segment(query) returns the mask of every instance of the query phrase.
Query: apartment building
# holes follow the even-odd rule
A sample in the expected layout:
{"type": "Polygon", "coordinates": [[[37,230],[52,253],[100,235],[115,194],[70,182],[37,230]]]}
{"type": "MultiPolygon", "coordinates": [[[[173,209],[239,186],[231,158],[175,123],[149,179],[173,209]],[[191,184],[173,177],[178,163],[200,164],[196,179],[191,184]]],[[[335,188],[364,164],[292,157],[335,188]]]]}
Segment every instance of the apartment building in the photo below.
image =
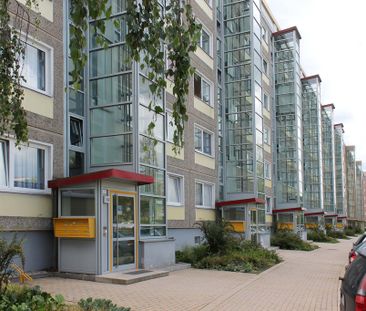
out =
{"type": "MultiPolygon", "coordinates": [[[[51,219],[53,215],[51,190],[47,186],[47,181],[54,178],[63,176],[64,125],[63,121],[64,109],[63,103],[64,95],[63,88],[58,86],[63,85],[64,60],[63,51],[63,35],[62,2],[44,2],[37,13],[39,20],[39,26],[37,30],[29,22],[23,0],[18,3],[12,1],[9,7],[12,24],[16,27],[29,27],[28,34],[22,33],[21,38],[24,43],[25,57],[22,63],[22,73],[26,80],[22,85],[24,89],[24,97],[23,106],[26,110],[29,134],[29,144],[21,144],[18,148],[12,135],[0,137],[0,236],[11,239],[14,234],[23,239],[26,258],[25,266],[27,270],[39,270],[53,267],[55,254],[54,239],[51,219]]],[[[30,12],[30,19],[35,19],[36,12],[30,12]]]]}
{"type": "Polygon", "coordinates": [[[69,55],[70,25],[70,2],[40,2],[41,23],[35,39],[28,39],[25,66],[31,85],[25,84],[26,97],[24,103],[28,113],[31,144],[18,151],[10,137],[1,137],[0,144],[4,169],[0,197],[5,204],[0,209],[0,221],[6,232],[23,231],[26,238],[27,271],[57,266],[60,271],[97,274],[136,268],[156,268],[173,264],[175,260],[175,250],[202,242],[202,235],[196,224],[201,221],[213,221],[220,217],[230,222],[236,233],[269,247],[271,232],[276,229],[291,229],[305,239],[307,229],[352,225],[363,220],[361,208],[362,165],[356,162],[354,147],[344,147],[342,124],[333,125],[333,105],[321,105],[321,80],[319,75],[306,75],[300,63],[300,33],[296,27],[281,29],[264,0],[192,0],[191,4],[197,21],[202,25],[199,47],[190,57],[196,72],[192,78],[187,103],[188,119],[184,134],[184,146],[178,154],[173,149],[172,105],[174,101],[173,82],[167,78],[167,87],[163,95],[155,98],[148,87],[152,82],[139,64],[128,62],[128,50],[126,44],[126,0],[111,0],[112,14],[106,25],[105,37],[108,47],[100,46],[91,20],[85,34],[88,44],[85,52],[88,58],[80,89],[73,89],[69,72],[74,68],[69,55]],[[158,102],[166,110],[156,115],[148,108],[151,101],[158,102]],[[152,120],[156,122],[153,132],[147,130],[152,120]]]}

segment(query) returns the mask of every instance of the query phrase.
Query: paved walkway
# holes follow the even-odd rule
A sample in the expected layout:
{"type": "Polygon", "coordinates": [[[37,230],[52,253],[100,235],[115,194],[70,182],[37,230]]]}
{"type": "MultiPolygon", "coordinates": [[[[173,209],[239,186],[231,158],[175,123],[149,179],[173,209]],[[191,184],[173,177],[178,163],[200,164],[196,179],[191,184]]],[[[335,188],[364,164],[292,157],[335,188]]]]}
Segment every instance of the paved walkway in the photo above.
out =
{"type": "Polygon", "coordinates": [[[76,302],[81,298],[92,297],[107,298],[112,300],[120,306],[128,306],[137,311],[143,311],[214,310],[246,310],[250,311],[259,310],[283,311],[310,310],[318,311],[323,310],[338,310],[338,300],[339,276],[343,275],[348,253],[353,240],[343,241],[337,244],[319,244],[321,248],[311,252],[289,251],[279,251],[280,255],[284,258],[284,262],[258,275],[190,269],[171,273],[168,277],[160,278],[126,286],[57,278],[47,278],[37,280],[33,283],[54,294],[59,293],[63,294],[66,300],[76,302]]]}

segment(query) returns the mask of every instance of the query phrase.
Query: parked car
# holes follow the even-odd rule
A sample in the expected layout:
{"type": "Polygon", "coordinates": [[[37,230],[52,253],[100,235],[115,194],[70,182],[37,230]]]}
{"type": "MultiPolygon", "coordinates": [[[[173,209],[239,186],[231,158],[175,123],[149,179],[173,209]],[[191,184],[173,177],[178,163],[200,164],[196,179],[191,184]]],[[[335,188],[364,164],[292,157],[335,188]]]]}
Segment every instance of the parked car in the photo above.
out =
{"type": "Polygon", "coordinates": [[[366,247],[362,247],[358,252],[357,256],[349,266],[345,273],[344,277],[342,281],[340,293],[340,311],[366,311],[366,247]]]}
{"type": "Polygon", "coordinates": [[[366,233],[364,234],[363,234],[357,239],[355,243],[353,243],[353,246],[349,253],[349,263],[351,263],[356,257],[357,256],[356,249],[360,247],[360,245],[365,244],[366,240],[366,233]]]}

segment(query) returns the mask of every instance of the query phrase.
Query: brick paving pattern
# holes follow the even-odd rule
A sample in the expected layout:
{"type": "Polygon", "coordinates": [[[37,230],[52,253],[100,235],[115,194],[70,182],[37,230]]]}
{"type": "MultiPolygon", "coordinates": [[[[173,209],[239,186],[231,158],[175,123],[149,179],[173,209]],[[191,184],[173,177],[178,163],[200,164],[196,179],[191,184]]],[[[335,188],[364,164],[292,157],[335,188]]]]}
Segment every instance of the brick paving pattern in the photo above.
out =
{"type": "Polygon", "coordinates": [[[311,252],[289,251],[279,251],[280,255],[284,258],[284,262],[258,275],[227,272],[190,269],[181,271],[173,272],[167,277],[160,278],[126,286],[57,278],[48,278],[35,280],[34,284],[39,285],[45,290],[54,294],[59,293],[63,295],[67,301],[76,302],[81,298],[93,297],[106,298],[121,306],[129,306],[135,311],[159,311],[200,310],[204,311],[213,310],[240,310],[247,311],[261,310],[281,311],[312,310],[316,311],[331,310],[338,310],[339,300],[339,276],[343,275],[348,253],[354,239],[334,244],[320,243],[321,248],[311,252]]]}

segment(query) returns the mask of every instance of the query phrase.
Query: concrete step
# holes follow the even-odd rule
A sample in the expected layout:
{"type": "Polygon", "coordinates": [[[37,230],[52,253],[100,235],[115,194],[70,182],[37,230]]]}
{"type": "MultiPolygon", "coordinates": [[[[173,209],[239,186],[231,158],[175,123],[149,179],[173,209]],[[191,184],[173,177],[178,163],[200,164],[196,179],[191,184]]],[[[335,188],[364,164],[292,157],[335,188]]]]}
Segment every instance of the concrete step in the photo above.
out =
{"type": "Polygon", "coordinates": [[[109,273],[109,274],[95,276],[95,282],[115,284],[127,285],[136,283],[152,279],[163,277],[169,275],[169,271],[155,270],[154,271],[150,270],[139,270],[135,270],[109,273]]]}
{"type": "Polygon", "coordinates": [[[164,267],[163,269],[166,271],[172,272],[177,271],[188,269],[192,268],[191,267],[191,264],[187,263],[177,263],[171,266],[164,267]]]}

